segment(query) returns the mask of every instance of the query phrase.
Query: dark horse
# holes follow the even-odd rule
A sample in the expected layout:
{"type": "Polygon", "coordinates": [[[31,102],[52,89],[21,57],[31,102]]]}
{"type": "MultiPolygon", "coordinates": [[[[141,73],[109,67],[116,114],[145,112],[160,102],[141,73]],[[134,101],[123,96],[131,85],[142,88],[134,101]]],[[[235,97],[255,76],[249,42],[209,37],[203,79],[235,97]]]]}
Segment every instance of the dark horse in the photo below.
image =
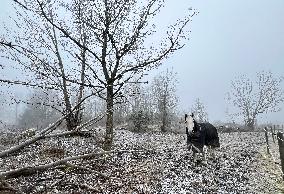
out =
{"type": "Polygon", "coordinates": [[[186,133],[187,135],[187,143],[190,149],[192,149],[194,157],[195,159],[195,154],[199,152],[203,154],[204,159],[205,159],[205,155],[203,149],[205,145],[209,148],[210,151],[213,151],[210,149],[220,147],[219,139],[218,135],[217,130],[212,124],[208,123],[197,123],[193,117],[193,114],[189,115],[185,114],[186,133]]]}

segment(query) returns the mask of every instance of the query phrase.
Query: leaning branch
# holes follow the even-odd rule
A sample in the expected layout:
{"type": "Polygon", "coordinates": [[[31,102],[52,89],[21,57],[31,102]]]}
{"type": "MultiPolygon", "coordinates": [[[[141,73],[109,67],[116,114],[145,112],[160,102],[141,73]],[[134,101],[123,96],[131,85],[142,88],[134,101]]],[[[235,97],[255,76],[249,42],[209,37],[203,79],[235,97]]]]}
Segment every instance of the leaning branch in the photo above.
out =
{"type": "Polygon", "coordinates": [[[67,162],[82,159],[89,159],[103,155],[107,154],[118,153],[141,152],[142,151],[130,150],[123,150],[119,151],[113,150],[115,151],[104,151],[87,154],[75,156],[68,157],[54,162],[42,165],[36,166],[30,166],[16,169],[5,172],[0,173],[0,180],[5,180],[13,178],[17,178],[23,176],[31,176],[31,175],[46,171],[47,170],[51,168],[53,168],[59,165],[66,165],[68,166],[67,162]]]}

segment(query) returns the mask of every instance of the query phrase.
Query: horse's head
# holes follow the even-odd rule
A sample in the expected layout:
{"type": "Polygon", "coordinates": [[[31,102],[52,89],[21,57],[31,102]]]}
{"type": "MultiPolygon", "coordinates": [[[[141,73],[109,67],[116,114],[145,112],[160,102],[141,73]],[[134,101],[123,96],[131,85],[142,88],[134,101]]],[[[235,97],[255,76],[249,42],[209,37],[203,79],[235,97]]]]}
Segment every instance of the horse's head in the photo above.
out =
{"type": "Polygon", "coordinates": [[[189,115],[187,114],[185,114],[185,124],[188,129],[188,132],[191,133],[194,129],[195,125],[194,127],[195,123],[194,120],[193,116],[194,117],[193,113],[189,115]]]}

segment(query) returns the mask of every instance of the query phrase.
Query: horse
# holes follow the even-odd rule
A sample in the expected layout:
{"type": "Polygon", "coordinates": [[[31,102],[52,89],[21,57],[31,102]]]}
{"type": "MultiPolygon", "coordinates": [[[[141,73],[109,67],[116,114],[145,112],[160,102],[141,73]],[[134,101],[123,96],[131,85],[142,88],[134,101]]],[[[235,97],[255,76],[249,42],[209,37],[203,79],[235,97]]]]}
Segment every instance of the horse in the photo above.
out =
{"type": "Polygon", "coordinates": [[[207,122],[205,123],[197,123],[194,118],[193,114],[189,115],[185,114],[185,121],[186,127],[187,141],[188,149],[193,151],[193,156],[195,161],[196,159],[196,153],[202,153],[204,161],[205,160],[206,160],[205,154],[203,149],[206,145],[209,149],[209,153],[210,151],[214,158],[215,157],[214,155],[213,148],[217,148],[221,146],[220,145],[218,133],[216,128],[211,124],[207,122]]]}

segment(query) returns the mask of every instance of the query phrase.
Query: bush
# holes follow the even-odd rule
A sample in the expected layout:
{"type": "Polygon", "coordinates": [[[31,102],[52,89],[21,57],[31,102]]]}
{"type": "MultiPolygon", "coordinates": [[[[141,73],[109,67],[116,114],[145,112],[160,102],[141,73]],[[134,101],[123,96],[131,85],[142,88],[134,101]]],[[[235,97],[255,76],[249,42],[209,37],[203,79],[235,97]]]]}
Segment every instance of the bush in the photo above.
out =
{"type": "Polygon", "coordinates": [[[132,113],[130,117],[130,120],[133,125],[131,128],[132,128],[134,132],[143,132],[148,130],[149,129],[148,126],[150,122],[150,118],[148,114],[144,111],[143,110],[139,110],[137,111],[132,113]]]}

